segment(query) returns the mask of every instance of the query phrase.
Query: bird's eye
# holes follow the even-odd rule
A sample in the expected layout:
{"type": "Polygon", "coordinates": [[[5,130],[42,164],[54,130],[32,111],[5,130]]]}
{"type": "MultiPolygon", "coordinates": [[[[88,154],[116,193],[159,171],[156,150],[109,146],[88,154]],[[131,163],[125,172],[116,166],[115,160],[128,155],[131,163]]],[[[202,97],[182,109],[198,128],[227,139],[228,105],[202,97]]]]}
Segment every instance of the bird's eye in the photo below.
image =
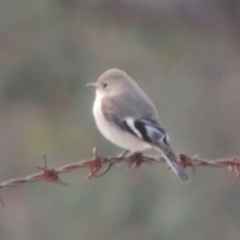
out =
{"type": "Polygon", "coordinates": [[[108,84],[106,83],[102,83],[102,87],[105,88],[106,88],[108,84]]]}

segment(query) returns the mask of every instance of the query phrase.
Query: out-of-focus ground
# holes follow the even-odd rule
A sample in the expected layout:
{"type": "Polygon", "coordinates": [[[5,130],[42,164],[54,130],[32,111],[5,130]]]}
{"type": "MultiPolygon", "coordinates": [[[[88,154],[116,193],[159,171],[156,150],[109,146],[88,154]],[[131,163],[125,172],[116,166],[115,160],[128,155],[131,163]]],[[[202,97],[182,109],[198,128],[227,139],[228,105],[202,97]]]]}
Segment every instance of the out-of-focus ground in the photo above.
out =
{"type": "MultiPolygon", "coordinates": [[[[93,90],[85,88],[86,83],[95,81],[102,72],[111,67],[121,68],[128,72],[152,98],[170,135],[172,144],[176,151],[211,159],[240,155],[240,1],[236,0],[185,0],[143,1],[131,0],[71,1],[1,0],[0,5],[0,181],[14,177],[23,176],[36,171],[35,166],[42,164],[41,153],[45,149],[50,166],[57,166],[89,157],[95,145],[100,155],[118,154],[120,150],[105,140],[96,129],[91,110],[94,97],[93,90]]],[[[181,184],[175,176],[162,165],[143,166],[139,169],[127,169],[124,164],[114,168],[102,178],[84,181],[88,171],[82,170],[63,176],[63,180],[72,183],[69,187],[40,183],[26,185],[1,191],[1,195],[5,202],[5,207],[0,207],[0,240],[80,239],[89,240],[95,239],[102,240],[199,240],[206,239],[211,240],[240,239],[240,180],[235,178],[226,169],[200,168],[195,175],[188,169],[192,181],[187,184],[181,184]]]]}

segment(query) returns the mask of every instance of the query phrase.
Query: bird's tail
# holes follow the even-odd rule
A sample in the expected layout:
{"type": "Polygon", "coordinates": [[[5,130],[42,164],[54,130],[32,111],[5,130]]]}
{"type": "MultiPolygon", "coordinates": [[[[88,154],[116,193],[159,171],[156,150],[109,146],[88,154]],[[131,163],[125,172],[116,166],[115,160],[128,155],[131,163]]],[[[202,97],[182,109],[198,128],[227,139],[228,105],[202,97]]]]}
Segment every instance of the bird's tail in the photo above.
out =
{"type": "Polygon", "coordinates": [[[182,182],[185,182],[189,180],[189,178],[184,169],[180,164],[177,159],[177,157],[171,148],[167,143],[167,145],[163,144],[166,146],[159,146],[159,147],[164,155],[166,160],[168,164],[176,175],[180,178],[182,182]]]}

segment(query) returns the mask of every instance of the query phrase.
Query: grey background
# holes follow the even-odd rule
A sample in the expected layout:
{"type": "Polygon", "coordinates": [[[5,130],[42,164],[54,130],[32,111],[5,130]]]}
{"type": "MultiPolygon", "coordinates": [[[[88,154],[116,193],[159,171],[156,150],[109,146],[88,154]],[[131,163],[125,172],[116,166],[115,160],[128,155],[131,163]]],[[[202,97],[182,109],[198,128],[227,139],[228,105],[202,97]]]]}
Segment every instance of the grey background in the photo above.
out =
{"type": "MultiPolygon", "coordinates": [[[[50,166],[58,166],[90,157],[92,148],[96,146],[100,155],[118,154],[121,150],[108,142],[99,134],[92,117],[93,91],[85,88],[86,83],[95,81],[102,72],[111,67],[121,68],[128,72],[150,96],[160,112],[161,118],[169,132],[171,141],[176,152],[183,152],[193,155],[197,154],[207,159],[215,159],[240,155],[240,96],[240,5],[239,1],[215,0],[148,1],[124,0],[109,1],[45,0],[2,0],[0,4],[0,181],[14,177],[23,176],[36,171],[35,166],[42,163],[41,152],[45,149],[50,166]]],[[[85,181],[87,170],[82,170],[63,176],[63,180],[72,184],[68,187],[42,183],[37,183],[0,191],[6,206],[0,208],[0,240],[80,239],[117,240],[123,239],[136,240],[184,239],[189,240],[212,239],[238,239],[240,234],[240,182],[225,169],[199,168],[195,174],[188,170],[192,182],[182,185],[178,180],[164,165],[145,165],[138,169],[129,169],[124,164],[114,168],[103,178],[85,181]]]]}

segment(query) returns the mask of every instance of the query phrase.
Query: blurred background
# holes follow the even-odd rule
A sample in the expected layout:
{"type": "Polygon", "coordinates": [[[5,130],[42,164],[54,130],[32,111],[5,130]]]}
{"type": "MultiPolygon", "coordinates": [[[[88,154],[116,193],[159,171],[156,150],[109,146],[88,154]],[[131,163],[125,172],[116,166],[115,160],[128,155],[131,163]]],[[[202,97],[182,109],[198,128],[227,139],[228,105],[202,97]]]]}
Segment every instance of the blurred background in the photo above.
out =
{"type": "MultiPolygon", "coordinates": [[[[1,0],[0,5],[0,181],[15,177],[25,176],[36,171],[36,166],[42,164],[41,151],[46,151],[49,165],[54,167],[92,157],[92,147],[97,147],[99,154],[105,156],[120,153],[120,149],[107,142],[97,130],[92,114],[92,106],[94,99],[94,91],[85,88],[86,83],[95,81],[101,73],[110,68],[117,67],[126,70],[151,97],[161,114],[161,118],[169,132],[172,144],[176,152],[184,152],[190,155],[198,155],[207,159],[215,159],[240,155],[240,0],[234,0],[141,0],[98,0],[58,0],[1,0]]],[[[145,165],[138,169],[127,169],[125,164],[113,167],[108,174],[101,178],[85,181],[87,170],[81,170],[62,176],[62,180],[71,183],[68,187],[43,183],[27,184],[21,187],[1,190],[6,207],[0,207],[0,240],[80,239],[89,240],[161,240],[240,239],[240,182],[225,169],[199,168],[195,174],[187,170],[192,181],[183,185],[172,172],[166,170],[166,165],[145,165]]]]}

